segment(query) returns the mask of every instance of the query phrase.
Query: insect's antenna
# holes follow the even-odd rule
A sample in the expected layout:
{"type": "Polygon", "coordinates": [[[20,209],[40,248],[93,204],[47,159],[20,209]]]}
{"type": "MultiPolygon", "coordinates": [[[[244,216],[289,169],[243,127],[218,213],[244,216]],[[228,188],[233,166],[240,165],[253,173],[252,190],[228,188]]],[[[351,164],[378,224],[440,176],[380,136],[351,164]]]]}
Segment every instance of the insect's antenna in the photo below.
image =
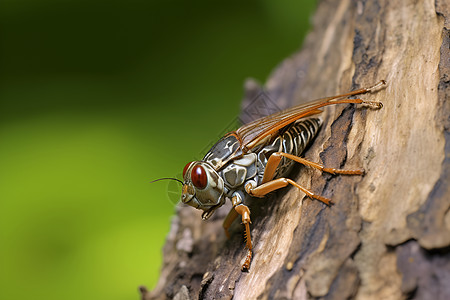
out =
{"type": "Polygon", "coordinates": [[[151,183],[163,180],[173,180],[178,182],[182,184],[184,183],[180,180],[176,178],[159,178],[161,179],[157,179],[150,182],[148,183],[151,183]]]}

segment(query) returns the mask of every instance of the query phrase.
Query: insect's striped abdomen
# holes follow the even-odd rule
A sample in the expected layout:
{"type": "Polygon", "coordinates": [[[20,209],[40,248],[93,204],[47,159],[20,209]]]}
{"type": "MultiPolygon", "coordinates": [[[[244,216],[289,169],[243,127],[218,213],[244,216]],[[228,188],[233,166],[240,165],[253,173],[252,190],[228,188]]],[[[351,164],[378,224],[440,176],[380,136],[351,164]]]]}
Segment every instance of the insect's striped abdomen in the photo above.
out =
{"type": "MultiPolygon", "coordinates": [[[[322,122],[317,118],[312,118],[310,119],[302,120],[295,123],[291,126],[282,134],[275,138],[272,143],[268,144],[258,151],[259,171],[263,173],[268,160],[271,154],[275,152],[281,152],[291,154],[299,157],[315,136],[320,128],[322,122]]],[[[295,161],[283,157],[277,169],[275,177],[285,177],[290,170],[295,161]]]]}
{"type": "Polygon", "coordinates": [[[320,128],[321,124],[320,119],[316,118],[304,120],[295,124],[288,130],[282,135],[283,144],[283,148],[282,152],[292,154],[296,156],[300,156],[311,141],[315,136],[320,128]]]}

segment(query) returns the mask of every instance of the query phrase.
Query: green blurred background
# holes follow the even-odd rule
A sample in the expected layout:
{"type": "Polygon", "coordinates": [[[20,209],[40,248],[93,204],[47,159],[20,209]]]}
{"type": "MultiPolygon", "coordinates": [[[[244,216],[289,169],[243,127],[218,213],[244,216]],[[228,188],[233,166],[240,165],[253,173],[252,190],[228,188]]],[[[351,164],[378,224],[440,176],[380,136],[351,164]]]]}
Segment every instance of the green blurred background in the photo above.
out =
{"type": "Polygon", "coordinates": [[[308,28],[315,2],[290,0],[236,1],[203,1],[3,0],[0,7],[0,299],[138,299],[137,286],[143,284],[151,288],[156,284],[161,263],[161,250],[175,206],[167,196],[167,182],[148,183],[151,179],[179,174],[186,163],[199,155],[238,114],[244,79],[251,76],[263,82],[276,65],[299,48],[308,28]]]}

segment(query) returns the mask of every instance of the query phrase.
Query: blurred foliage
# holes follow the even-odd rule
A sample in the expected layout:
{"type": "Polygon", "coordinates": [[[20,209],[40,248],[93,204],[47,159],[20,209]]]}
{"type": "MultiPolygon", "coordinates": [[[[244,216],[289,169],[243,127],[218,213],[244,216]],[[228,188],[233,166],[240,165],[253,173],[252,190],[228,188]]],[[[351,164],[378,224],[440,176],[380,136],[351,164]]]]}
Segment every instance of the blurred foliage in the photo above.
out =
{"type": "Polygon", "coordinates": [[[276,65],[299,48],[307,30],[315,3],[311,1],[282,0],[278,1],[170,1],[40,0],[3,0],[0,6],[1,43],[0,50],[0,299],[138,299],[137,288],[142,283],[152,288],[156,283],[161,263],[161,250],[175,207],[167,197],[167,182],[148,184],[149,180],[179,174],[186,162],[199,157],[199,151],[218,138],[218,134],[238,115],[244,78],[252,76],[263,82],[276,65]]]}

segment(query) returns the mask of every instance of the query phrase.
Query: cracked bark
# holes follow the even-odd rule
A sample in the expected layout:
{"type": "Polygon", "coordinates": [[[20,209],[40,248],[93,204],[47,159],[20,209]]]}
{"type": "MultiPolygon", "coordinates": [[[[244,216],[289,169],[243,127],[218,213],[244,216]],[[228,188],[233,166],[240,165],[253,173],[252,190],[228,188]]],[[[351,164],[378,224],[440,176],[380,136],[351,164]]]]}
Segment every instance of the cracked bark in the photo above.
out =
{"type": "MultiPolygon", "coordinates": [[[[384,103],[384,109],[377,111],[350,105],[343,105],[327,108],[322,129],[305,155],[309,159],[330,167],[353,168],[364,167],[368,173],[364,176],[334,176],[299,167],[290,177],[315,192],[332,199],[336,204],[331,208],[309,199],[292,186],[266,199],[258,199],[250,202],[254,256],[249,273],[240,272],[240,263],[245,254],[241,225],[237,221],[231,228],[231,239],[226,239],[221,226],[229,207],[222,208],[207,222],[201,221],[200,212],[188,207],[179,207],[164,249],[164,264],[157,287],[151,293],[141,287],[143,299],[328,299],[354,298],[359,299],[450,299],[450,195],[450,47],[449,4],[445,0],[387,1],[328,0],[320,2],[314,19],[313,30],[308,36],[301,51],[281,63],[269,78],[263,89],[279,108],[285,108],[308,100],[339,93],[372,84],[381,79],[389,81],[386,89],[362,97],[384,103]]],[[[261,88],[251,81],[246,84],[244,106],[258,94],[261,88]]]]}

